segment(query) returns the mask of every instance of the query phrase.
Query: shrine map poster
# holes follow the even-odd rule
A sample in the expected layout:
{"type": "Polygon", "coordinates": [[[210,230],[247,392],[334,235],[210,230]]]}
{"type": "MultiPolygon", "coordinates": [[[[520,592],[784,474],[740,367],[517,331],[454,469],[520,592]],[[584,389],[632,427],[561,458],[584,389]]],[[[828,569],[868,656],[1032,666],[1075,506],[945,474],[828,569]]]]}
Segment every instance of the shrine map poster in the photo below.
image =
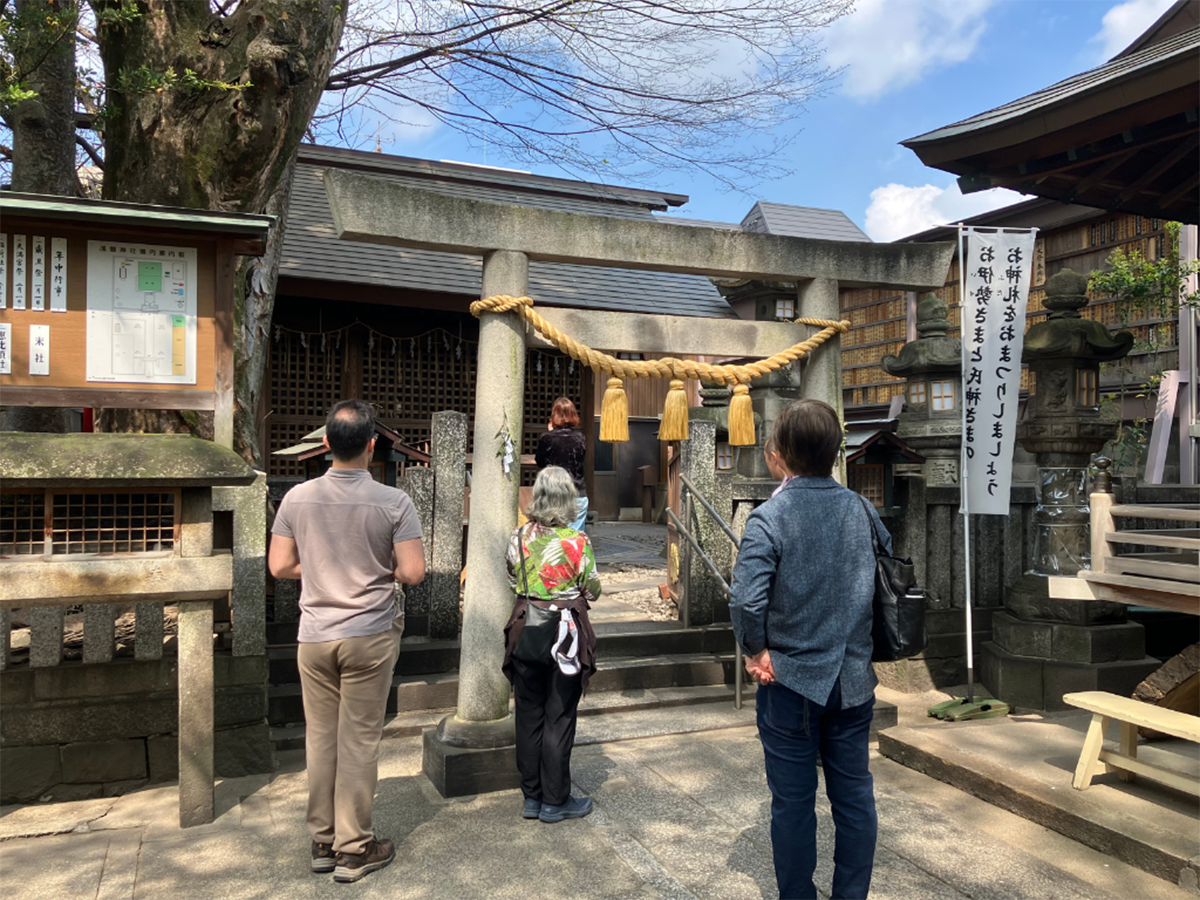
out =
{"type": "Polygon", "coordinates": [[[197,250],[193,248],[167,247],[123,242],[89,241],[87,292],[87,381],[163,384],[196,384],[197,303],[197,250]]]}

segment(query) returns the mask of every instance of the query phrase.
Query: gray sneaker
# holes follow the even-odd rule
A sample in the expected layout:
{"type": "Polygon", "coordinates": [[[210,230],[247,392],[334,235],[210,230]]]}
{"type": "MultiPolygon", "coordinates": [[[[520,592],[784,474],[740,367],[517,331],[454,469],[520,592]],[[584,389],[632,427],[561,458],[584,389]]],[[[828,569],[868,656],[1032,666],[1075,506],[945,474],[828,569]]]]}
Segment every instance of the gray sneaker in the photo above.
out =
{"type": "Polygon", "coordinates": [[[538,820],[542,804],[540,800],[525,797],[522,812],[523,819],[538,820]]]}
{"type": "Polygon", "coordinates": [[[355,882],[370,873],[388,866],[395,858],[395,844],[389,839],[373,839],[368,844],[364,852],[360,854],[341,853],[337,857],[333,881],[341,883],[355,882]]]}
{"type": "Polygon", "coordinates": [[[588,797],[579,798],[569,797],[563,805],[554,806],[543,803],[541,807],[539,817],[542,822],[549,823],[555,823],[567,819],[581,818],[593,812],[593,800],[588,797]]]}

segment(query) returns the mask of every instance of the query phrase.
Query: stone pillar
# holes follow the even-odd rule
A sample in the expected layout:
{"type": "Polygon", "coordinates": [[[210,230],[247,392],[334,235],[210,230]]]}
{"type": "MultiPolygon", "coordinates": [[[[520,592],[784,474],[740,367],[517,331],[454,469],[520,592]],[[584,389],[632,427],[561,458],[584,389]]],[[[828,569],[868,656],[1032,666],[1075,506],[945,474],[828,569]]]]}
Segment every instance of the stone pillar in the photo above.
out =
{"type": "MultiPolygon", "coordinates": [[[[501,670],[504,649],[502,634],[514,602],[506,571],[506,546],[517,519],[526,353],[523,321],[511,313],[486,313],[480,318],[471,503],[457,711],[425,733],[423,769],[442,795],[451,796],[512,788],[520,784],[512,748],[515,739],[514,720],[509,708],[510,686],[501,670]],[[505,431],[512,439],[514,456],[506,473],[501,449],[505,431]]],[[[484,256],[481,296],[526,294],[528,284],[528,259],[522,252],[492,251],[484,256]]]]}
{"type": "MultiPolygon", "coordinates": [[[[431,536],[431,565],[429,578],[429,636],[434,639],[454,639],[459,633],[460,576],[462,569],[462,523],[467,444],[467,416],[463,413],[449,410],[435,413],[432,418],[431,462],[434,476],[433,516],[431,536]]],[[[482,384],[483,375],[480,371],[478,383],[482,384]]],[[[476,429],[477,444],[481,433],[476,429]]]]}
{"type": "Polygon", "coordinates": [[[65,607],[32,608],[29,613],[30,627],[30,667],[49,667],[58,665],[62,662],[63,632],[65,607]]]}
{"type": "Polygon", "coordinates": [[[233,656],[259,656],[265,654],[265,632],[266,520],[267,489],[265,472],[259,471],[254,482],[250,485],[213,488],[213,509],[233,512],[233,589],[231,593],[231,604],[233,620],[233,656]]]}
{"type": "MultiPolygon", "coordinates": [[[[418,515],[424,537],[423,546],[427,573],[433,573],[432,561],[434,526],[434,470],[428,467],[410,467],[398,478],[397,486],[410,496],[418,515]]],[[[429,636],[430,595],[431,575],[427,576],[420,584],[405,586],[405,636],[429,636]]],[[[457,619],[457,596],[455,614],[457,619]]]]}
{"type": "Polygon", "coordinates": [[[185,601],[180,603],[178,647],[179,761],[179,806],[180,826],[184,828],[210,823],[214,820],[214,681],[213,658],[213,601],[185,601]]]}
{"type": "MultiPolygon", "coordinates": [[[[711,504],[715,500],[716,490],[715,448],[716,426],[714,422],[699,420],[689,422],[689,439],[681,442],[681,472],[711,504]]],[[[712,625],[718,596],[723,594],[709,569],[683,538],[681,548],[688,570],[685,604],[685,627],[712,625]]],[[[683,523],[707,552],[716,546],[718,537],[727,544],[728,540],[698,501],[692,500],[693,519],[683,523]]]]}
{"type": "Polygon", "coordinates": [[[162,658],[164,633],[164,604],[161,600],[135,603],[135,659],[140,660],[156,660],[162,658]]]}
{"type": "MultiPolygon", "coordinates": [[[[801,397],[825,401],[836,411],[840,420],[844,421],[843,394],[841,362],[841,339],[839,334],[831,338],[804,359],[800,392],[801,397]]],[[[837,279],[816,278],[797,283],[798,316],[839,321],[841,316],[837,279]]],[[[840,457],[833,476],[842,484],[846,484],[845,457],[840,457]]],[[[809,333],[815,333],[820,328],[810,328],[809,333]]]]}
{"type": "Polygon", "coordinates": [[[86,664],[107,663],[112,661],[114,653],[114,640],[115,606],[111,604],[86,604],[83,609],[84,630],[83,639],[82,661],[86,664]]]}
{"type": "Polygon", "coordinates": [[[1048,576],[1073,575],[1089,565],[1090,547],[1087,471],[1091,458],[1115,432],[1116,426],[1101,419],[1097,389],[1099,363],[1123,358],[1133,346],[1132,334],[1110,334],[1103,324],[1080,316],[1086,300],[1087,277],[1066,269],[1047,280],[1044,305],[1050,314],[1026,333],[1022,359],[1033,371],[1036,393],[1031,396],[1016,435],[1026,450],[1036,455],[1038,503],[1034,516],[1035,533],[1031,569],[1015,581],[1004,598],[1004,611],[993,616],[993,640],[984,644],[980,656],[980,679],[994,695],[1015,706],[1045,710],[1063,709],[1063,693],[1099,689],[1127,696],[1159,662],[1146,656],[1143,626],[1128,622],[1126,605],[1099,601],[1059,601],[1049,598],[1048,576]]]}

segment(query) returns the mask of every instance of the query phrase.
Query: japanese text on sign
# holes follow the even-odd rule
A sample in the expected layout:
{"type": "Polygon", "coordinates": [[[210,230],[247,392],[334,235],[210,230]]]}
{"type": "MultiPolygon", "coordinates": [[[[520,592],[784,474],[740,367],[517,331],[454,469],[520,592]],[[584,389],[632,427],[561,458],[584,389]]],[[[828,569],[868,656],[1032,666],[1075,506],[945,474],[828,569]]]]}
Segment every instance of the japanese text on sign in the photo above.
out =
{"type": "Polygon", "coordinates": [[[963,476],[962,511],[972,514],[1008,515],[1013,452],[1019,397],[1024,328],[1036,230],[1016,233],[988,233],[962,228],[965,251],[960,260],[964,272],[961,322],[963,350],[963,476]]]}

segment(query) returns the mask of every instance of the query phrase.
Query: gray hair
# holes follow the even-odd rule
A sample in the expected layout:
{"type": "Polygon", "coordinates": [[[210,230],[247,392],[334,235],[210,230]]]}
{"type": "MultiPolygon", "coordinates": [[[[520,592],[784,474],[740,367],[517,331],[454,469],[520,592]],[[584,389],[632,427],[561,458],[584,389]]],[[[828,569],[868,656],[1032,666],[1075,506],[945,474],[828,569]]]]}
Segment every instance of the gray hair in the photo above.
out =
{"type": "Polygon", "coordinates": [[[532,499],[525,513],[529,519],[543,526],[567,526],[577,517],[577,491],[573,480],[565,469],[555,466],[549,466],[539,471],[533,488],[532,499]]]}

